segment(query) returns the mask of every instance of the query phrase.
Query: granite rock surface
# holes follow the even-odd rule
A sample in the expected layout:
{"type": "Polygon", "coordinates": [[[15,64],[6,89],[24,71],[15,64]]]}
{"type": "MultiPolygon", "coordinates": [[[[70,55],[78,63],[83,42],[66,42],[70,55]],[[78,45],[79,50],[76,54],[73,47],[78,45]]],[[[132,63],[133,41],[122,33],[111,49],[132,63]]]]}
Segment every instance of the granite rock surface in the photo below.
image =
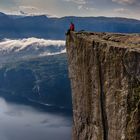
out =
{"type": "Polygon", "coordinates": [[[79,32],[71,32],[66,39],[66,45],[68,58],[69,72],[69,77],[71,80],[72,95],[73,113],[73,140],[140,140],[140,34],[123,34],[101,33],[79,32]]]}

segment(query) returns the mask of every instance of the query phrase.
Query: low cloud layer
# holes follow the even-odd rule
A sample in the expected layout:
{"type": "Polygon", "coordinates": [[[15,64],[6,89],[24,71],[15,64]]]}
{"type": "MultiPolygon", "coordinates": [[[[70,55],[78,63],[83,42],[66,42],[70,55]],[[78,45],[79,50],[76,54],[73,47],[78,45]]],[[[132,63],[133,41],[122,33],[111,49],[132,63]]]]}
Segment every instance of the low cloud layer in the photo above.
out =
{"type": "Polygon", "coordinates": [[[64,46],[65,46],[65,41],[59,40],[49,40],[34,38],[29,38],[25,39],[21,39],[17,40],[6,39],[0,42],[0,52],[4,51],[9,52],[13,51],[16,52],[26,49],[28,49],[33,48],[37,50],[41,47],[41,48],[45,47],[43,48],[50,46],[55,46],[59,48],[59,47],[64,46]]]}
{"type": "Polygon", "coordinates": [[[51,140],[59,140],[57,139],[63,140],[70,139],[71,131],[71,123],[70,119],[64,116],[62,116],[58,114],[54,114],[36,110],[32,107],[24,105],[17,104],[15,103],[13,104],[9,103],[3,99],[1,97],[0,100],[0,140],[40,140],[38,139],[42,140],[46,139],[51,140]]]}
{"type": "Polygon", "coordinates": [[[61,40],[48,40],[36,38],[28,38],[24,39],[13,40],[9,39],[5,39],[0,42],[0,58],[3,59],[7,60],[8,57],[8,59],[13,58],[28,58],[44,56],[50,55],[54,55],[64,53],[66,52],[65,45],[65,41],[61,40]]]}

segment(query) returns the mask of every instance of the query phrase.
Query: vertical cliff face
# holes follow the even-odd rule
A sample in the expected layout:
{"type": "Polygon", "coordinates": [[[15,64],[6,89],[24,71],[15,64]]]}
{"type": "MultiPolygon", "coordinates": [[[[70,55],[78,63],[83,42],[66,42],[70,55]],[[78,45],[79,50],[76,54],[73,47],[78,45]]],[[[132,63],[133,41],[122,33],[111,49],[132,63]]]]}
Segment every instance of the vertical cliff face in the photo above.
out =
{"type": "Polygon", "coordinates": [[[69,68],[69,76],[71,80],[72,93],[73,107],[73,140],[140,140],[140,35],[124,35],[120,34],[98,33],[77,33],[73,32],[67,36],[67,42],[66,42],[68,58],[69,68]]]}

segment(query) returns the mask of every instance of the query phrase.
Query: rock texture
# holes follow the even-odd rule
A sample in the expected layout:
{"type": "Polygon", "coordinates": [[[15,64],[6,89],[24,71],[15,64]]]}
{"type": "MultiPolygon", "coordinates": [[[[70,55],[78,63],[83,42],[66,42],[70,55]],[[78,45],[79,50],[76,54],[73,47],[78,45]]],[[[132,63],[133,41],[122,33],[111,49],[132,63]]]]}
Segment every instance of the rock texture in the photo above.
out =
{"type": "Polygon", "coordinates": [[[119,34],[103,33],[71,32],[67,37],[67,42],[66,42],[68,58],[69,68],[69,76],[71,80],[72,93],[73,107],[73,140],[140,140],[140,35],[138,34],[126,35],[128,34],[119,34]]]}

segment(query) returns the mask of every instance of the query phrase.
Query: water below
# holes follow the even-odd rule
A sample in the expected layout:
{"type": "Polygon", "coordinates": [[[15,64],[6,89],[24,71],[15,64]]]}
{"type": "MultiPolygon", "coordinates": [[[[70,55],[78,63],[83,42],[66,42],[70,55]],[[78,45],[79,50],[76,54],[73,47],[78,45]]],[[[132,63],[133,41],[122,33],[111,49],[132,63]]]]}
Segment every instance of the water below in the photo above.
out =
{"type": "Polygon", "coordinates": [[[12,103],[7,101],[1,97],[0,98],[0,140],[71,140],[71,127],[72,123],[71,122],[71,118],[62,114],[57,112],[50,113],[46,111],[41,111],[37,109],[36,109],[32,106],[19,104],[17,103],[12,103]]]}

